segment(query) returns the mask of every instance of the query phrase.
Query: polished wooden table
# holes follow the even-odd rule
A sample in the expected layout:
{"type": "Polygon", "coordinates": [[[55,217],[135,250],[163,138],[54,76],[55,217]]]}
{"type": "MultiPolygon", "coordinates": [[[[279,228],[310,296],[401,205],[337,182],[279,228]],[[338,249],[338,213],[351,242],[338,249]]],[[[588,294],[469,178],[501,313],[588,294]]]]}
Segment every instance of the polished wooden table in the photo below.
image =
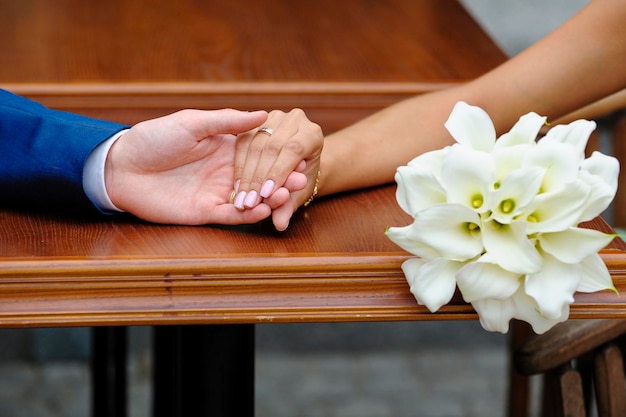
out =
{"type": "MultiPolygon", "coordinates": [[[[78,217],[4,209],[0,211],[0,327],[95,326],[126,325],[219,324],[301,322],[427,320],[476,319],[474,311],[458,297],[434,315],[415,303],[399,265],[409,256],[384,236],[385,227],[408,224],[410,218],[396,205],[394,185],[319,200],[296,213],[288,230],[284,232],[273,231],[270,221],[248,226],[226,227],[211,226],[193,227],[158,225],[141,222],[129,216],[110,219],[78,217]]],[[[609,291],[578,295],[570,315],[575,318],[606,317],[626,317],[626,260],[623,242],[617,238],[602,254],[614,278],[619,295],[609,291]]],[[[602,229],[607,226],[599,219],[590,226],[602,229]]]]}
{"type": "Polygon", "coordinates": [[[299,106],[328,133],[338,129],[401,99],[450,86],[476,78],[504,61],[505,55],[456,0],[341,0],[290,1],[282,0],[195,1],[191,0],[110,0],[105,2],[89,0],[0,0],[0,87],[31,97],[52,107],[125,123],[133,123],[184,108],[290,109],[299,106]]]}

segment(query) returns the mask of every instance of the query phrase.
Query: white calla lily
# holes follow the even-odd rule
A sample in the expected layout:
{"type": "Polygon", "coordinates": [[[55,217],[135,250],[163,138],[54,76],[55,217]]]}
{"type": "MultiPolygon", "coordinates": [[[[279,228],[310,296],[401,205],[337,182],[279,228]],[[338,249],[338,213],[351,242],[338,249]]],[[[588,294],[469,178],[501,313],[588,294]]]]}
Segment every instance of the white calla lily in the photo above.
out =
{"type": "Polygon", "coordinates": [[[404,228],[389,228],[387,232],[388,237],[397,244],[413,254],[430,259],[437,257],[444,257],[452,260],[463,261],[473,258],[481,253],[483,249],[480,237],[479,216],[472,210],[464,206],[456,204],[442,204],[432,206],[417,213],[412,224],[404,228]],[[424,247],[430,248],[431,253],[425,253],[424,247]]]}
{"type": "Polygon", "coordinates": [[[528,239],[526,232],[526,222],[514,221],[508,224],[501,224],[495,221],[481,222],[481,233],[483,240],[485,250],[490,254],[494,262],[506,270],[519,274],[537,273],[542,268],[542,258],[532,241],[528,239]]]}
{"type": "Polygon", "coordinates": [[[581,164],[581,169],[593,175],[598,177],[612,189],[617,191],[618,183],[618,177],[620,166],[619,160],[614,157],[605,155],[599,152],[594,151],[589,158],[585,159],[581,164]]]}
{"type": "Polygon", "coordinates": [[[455,203],[464,205],[473,209],[480,213],[486,211],[488,208],[485,203],[488,195],[495,180],[495,165],[493,159],[489,154],[481,151],[477,151],[458,145],[454,145],[444,160],[441,170],[441,183],[447,193],[447,201],[450,203],[455,203]]]}
{"type": "Polygon", "coordinates": [[[419,303],[426,306],[431,312],[435,312],[442,306],[448,303],[454,294],[456,286],[455,275],[463,263],[440,258],[431,261],[415,258],[403,262],[402,267],[410,287],[411,292],[419,303]]]}
{"type": "Polygon", "coordinates": [[[523,287],[521,287],[514,295],[509,298],[504,300],[492,299],[484,299],[473,302],[472,305],[478,313],[482,327],[489,331],[496,331],[502,333],[507,333],[509,329],[509,324],[511,319],[517,319],[522,320],[530,324],[535,333],[541,334],[553,327],[555,325],[566,320],[569,314],[569,306],[566,306],[559,317],[555,319],[549,319],[543,316],[539,313],[537,304],[533,298],[524,293],[523,287]]]}
{"type": "Polygon", "coordinates": [[[582,278],[577,290],[580,292],[594,292],[606,290],[617,292],[607,267],[598,253],[589,256],[583,260],[580,264],[582,272],[582,278]]]}
{"type": "Polygon", "coordinates": [[[541,232],[545,233],[562,231],[567,229],[573,225],[577,225],[580,218],[585,208],[585,203],[590,193],[590,187],[581,181],[574,181],[557,192],[546,193],[537,195],[525,212],[528,217],[528,233],[532,234],[541,232]]]}
{"type": "Polygon", "coordinates": [[[596,123],[592,121],[580,119],[565,125],[559,125],[552,127],[542,139],[539,141],[545,143],[556,142],[566,144],[572,147],[583,160],[585,150],[589,137],[596,127],[596,123]]]}
{"type": "Polygon", "coordinates": [[[498,299],[482,298],[471,303],[478,314],[481,325],[485,330],[494,332],[507,333],[509,329],[509,323],[515,316],[517,312],[515,303],[513,302],[512,298],[502,300],[498,299]]]}
{"type": "Polygon", "coordinates": [[[503,269],[492,260],[489,254],[485,254],[475,261],[465,264],[458,272],[456,276],[458,287],[462,294],[465,301],[470,303],[484,298],[500,299],[505,299],[511,296],[517,291],[521,284],[523,276],[503,269]]]}
{"type": "Polygon", "coordinates": [[[458,102],[454,107],[448,119],[444,125],[456,142],[470,148],[481,151],[489,152],[493,149],[496,139],[496,132],[493,123],[487,113],[482,109],[475,106],[471,106],[464,102],[458,102]]]}
{"type": "Polygon", "coordinates": [[[415,219],[406,227],[390,227],[386,233],[391,240],[417,257],[404,262],[402,267],[415,300],[434,312],[450,301],[457,286],[465,301],[473,305],[485,330],[507,333],[512,318],[529,322],[536,333],[542,333],[568,318],[575,291],[588,292],[615,289],[609,272],[598,252],[610,243],[614,236],[578,227],[579,223],[600,215],[614,198],[617,188],[618,160],[596,152],[586,160],[584,150],[596,123],[585,120],[551,128],[543,138],[536,140],[546,118],[533,113],[522,116],[512,129],[496,140],[494,125],[488,115],[480,108],[459,101],[444,124],[457,143],[439,150],[423,154],[398,169],[396,176],[398,186],[396,197],[401,208],[415,219]]]}
{"type": "Polygon", "coordinates": [[[517,318],[524,321],[528,322],[531,326],[533,331],[537,334],[542,334],[549,330],[556,325],[560,323],[564,322],[568,319],[570,310],[569,305],[564,305],[561,313],[559,317],[552,319],[544,317],[539,314],[535,311],[530,311],[524,310],[524,314],[520,314],[517,318]]]}
{"type": "Polygon", "coordinates": [[[573,295],[582,280],[582,268],[576,264],[567,264],[559,261],[548,253],[542,252],[543,258],[543,268],[535,274],[530,274],[526,276],[526,280],[524,284],[525,292],[536,301],[541,315],[550,320],[558,319],[562,313],[564,306],[569,305],[574,301],[573,295]]]}
{"type": "Polygon", "coordinates": [[[616,189],[611,187],[598,176],[590,174],[589,172],[581,170],[578,179],[589,186],[590,191],[584,207],[578,220],[578,223],[591,220],[602,214],[607,209],[614,198],[616,193],[616,189]]]}
{"type": "Polygon", "coordinates": [[[571,264],[578,263],[589,256],[597,252],[605,247],[613,240],[614,236],[590,229],[573,227],[563,231],[551,233],[543,233],[538,236],[538,240],[542,249],[562,262],[571,264]]]}
{"type": "Polygon", "coordinates": [[[564,321],[566,321],[569,315],[569,304],[565,304],[560,313],[554,317],[548,317],[542,314],[541,313],[538,305],[534,299],[526,294],[523,290],[523,286],[511,299],[515,307],[516,312],[514,317],[517,319],[522,320],[530,324],[534,332],[538,334],[544,333],[555,325],[564,321]]]}
{"type": "Polygon", "coordinates": [[[398,168],[395,176],[395,180],[398,185],[396,193],[396,198],[401,208],[408,214],[414,217],[417,212],[432,205],[446,202],[446,191],[441,185],[432,171],[416,166],[404,166],[398,168]]]}
{"type": "Polygon", "coordinates": [[[420,230],[412,224],[401,227],[389,227],[385,233],[389,239],[406,251],[421,258],[429,260],[440,257],[441,255],[438,251],[420,240],[420,230]]]}
{"type": "Polygon", "coordinates": [[[558,142],[556,143],[546,143],[538,145],[528,152],[524,162],[526,166],[534,166],[542,168],[545,170],[541,191],[545,193],[550,192],[557,191],[566,186],[579,175],[580,160],[579,155],[573,147],[558,142]]]}
{"type": "Polygon", "coordinates": [[[421,154],[416,157],[407,163],[407,166],[418,167],[429,170],[437,176],[441,170],[441,167],[443,160],[450,150],[451,146],[446,146],[446,147],[421,154]]]}
{"type": "Polygon", "coordinates": [[[496,184],[501,183],[506,176],[513,171],[520,169],[523,165],[525,159],[525,155],[532,150],[532,145],[516,145],[514,146],[509,146],[505,147],[503,146],[494,148],[491,154],[495,162],[496,176],[496,184]]]}
{"type": "Polygon", "coordinates": [[[539,134],[540,130],[546,123],[547,118],[539,115],[537,113],[531,112],[521,117],[516,124],[512,127],[510,131],[499,137],[495,144],[495,148],[516,146],[521,144],[528,145],[535,142],[539,134]]]}
{"type": "Polygon", "coordinates": [[[595,152],[581,164],[581,170],[579,174],[579,179],[589,185],[590,189],[590,194],[587,200],[585,208],[579,220],[580,222],[592,220],[606,210],[615,196],[617,191],[617,180],[619,172],[619,164],[618,159],[595,152]]]}
{"type": "Polygon", "coordinates": [[[512,172],[503,179],[501,184],[496,190],[489,194],[488,205],[491,211],[491,218],[500,223],[505,224],[509,223],[522,212],[525,207],[533,200],[540,188],[542,183],[544,170],[536,167],[530,167],[523,169],[518,169],[512,172]]]}

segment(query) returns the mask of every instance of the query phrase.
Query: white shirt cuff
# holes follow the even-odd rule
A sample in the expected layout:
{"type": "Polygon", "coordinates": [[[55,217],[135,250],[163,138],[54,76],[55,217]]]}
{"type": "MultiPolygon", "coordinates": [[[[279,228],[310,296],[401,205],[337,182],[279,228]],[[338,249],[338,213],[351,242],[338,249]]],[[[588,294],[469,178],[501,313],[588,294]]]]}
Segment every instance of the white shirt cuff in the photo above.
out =
{"type": "Polygon", "coordinates": [[[106,189],[104,173],[106,158],[111,147],[117,139],[123,135],[129,129],[126,129],[117,133],[98,145],[89,155],[85,164],[83,175],[83,188],[85,193],[92,203],[101,211],[105,213],[114,213],[123,211],[114,205],[110,199],[106,189]]]}

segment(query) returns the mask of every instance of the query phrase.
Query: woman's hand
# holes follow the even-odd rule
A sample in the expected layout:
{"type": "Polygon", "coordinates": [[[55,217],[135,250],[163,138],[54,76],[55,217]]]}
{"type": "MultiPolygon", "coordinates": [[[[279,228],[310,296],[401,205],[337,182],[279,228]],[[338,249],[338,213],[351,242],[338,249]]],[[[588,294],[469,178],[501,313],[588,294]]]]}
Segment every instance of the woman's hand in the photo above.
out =
{"type": "Polygon", "coordinates": [[[265,123],[261,127],[239,135],[236,143],[234,187],[235,193],[233,203],[235,207],[243,211],[254,208],[262,202],[268,204],[272,209],[272,217],[275,227],[279,230],[285,230],[294,211],[312,195],[318,178],[320,159],[324,138],[320,127],[308,119],[302,110],[296,108],[288,113],[280,111],[271,111],[265,123]]]}

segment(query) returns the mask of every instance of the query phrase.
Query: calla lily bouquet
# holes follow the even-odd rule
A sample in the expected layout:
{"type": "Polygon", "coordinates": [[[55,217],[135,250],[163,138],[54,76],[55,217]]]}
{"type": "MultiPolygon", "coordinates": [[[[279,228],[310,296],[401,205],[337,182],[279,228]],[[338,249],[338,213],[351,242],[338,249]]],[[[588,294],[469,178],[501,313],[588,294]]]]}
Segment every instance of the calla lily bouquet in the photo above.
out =
{"type": "Polygon", "coordinates": [[[453,145],[421,155],[398,169],[395,178],[398,186],[396,196],[399,206],[415,219],[409,226],[388,228],[386,235],[399,246],[417,256],[404,262],[402,268],[416,300],[433,312],[449,302],[457,287],[464,298],[477,311],[482,327],[489,331],[508,332],[510,320],[515,318],[530,323],[535,333],[542,333],[568,318],[575,292],[593,292],[608,289],[615,291],[610,275],[599,253],[615,236],[577,226],[582,222],[593,219],[606,209],[616,194],[619,164],[616,159],[597,152],[585,159],[585,146],[596,125],[593,121],[581,120],[551,128],[545,136],[537,140],[540,129],[547,120],[533,112],[521,117],[511,130],[498,138],[490,116],[481,109],[459,101],[444,125],[456,141],[453,145]]]}

